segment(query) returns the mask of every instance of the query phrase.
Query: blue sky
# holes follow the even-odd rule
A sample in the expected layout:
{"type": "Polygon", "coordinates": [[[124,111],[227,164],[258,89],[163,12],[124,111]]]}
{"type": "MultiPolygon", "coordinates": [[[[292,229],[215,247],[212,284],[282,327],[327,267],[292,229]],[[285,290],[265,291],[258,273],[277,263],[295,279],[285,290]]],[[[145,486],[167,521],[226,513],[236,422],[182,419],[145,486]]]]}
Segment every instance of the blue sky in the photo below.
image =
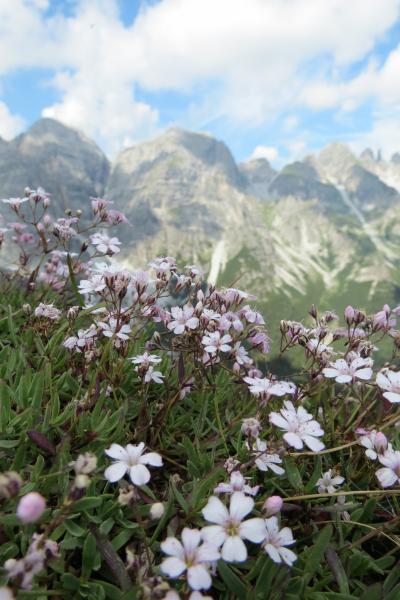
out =
{"type": "Polygon", "coordinates": [[[265,156],[278,165],[319,149],[332,140],[345,140],[358,152],[367,145],[375,149],[381,148],[387,158],[400,147],[400,0],[327,0],[162,0],[156,1],[110,0],[0,0],[0,135],[9,140],[42,116],[50,116],[82,130],[96,141],[111,158],[125,147],[155,136],[171,125],[208,132],[225,141],[239,161],[254,156],[265,156]]]}

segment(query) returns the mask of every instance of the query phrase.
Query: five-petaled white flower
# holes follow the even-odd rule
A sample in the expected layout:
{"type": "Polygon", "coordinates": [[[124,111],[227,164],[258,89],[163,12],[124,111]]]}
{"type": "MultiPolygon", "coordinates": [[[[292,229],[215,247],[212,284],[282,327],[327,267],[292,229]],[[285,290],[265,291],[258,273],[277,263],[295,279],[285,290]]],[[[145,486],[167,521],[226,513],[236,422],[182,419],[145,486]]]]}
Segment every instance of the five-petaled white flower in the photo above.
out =
{"type": "Polygon", "coordinates": [[[229,334],[221,335],[220,331],[216,331],[203,336],[202,343],[205,347],[205,351],[209,353],[214,354],[218,352],[230,352],[232,347],[228,344],[233,340],[229,334]]]}
{"type": "Polygon", "coordinates": [[[383,396],[388,400],[393,403],[400,403],[400,371],[396,372],[386,368],[379,372],[376,378],[376,382],[379,387],[384,390],[383,396]]]}
{"type": "Polygon", "coordinates": [[[171,313],[173,320],[169,322],[167,326],[169,330],[173,331],[174,334],[178,335],[184,333],[185,329],[196,329],[199,324],[199,320],[197,316],[193,316],[194,312],[194,308],[190,304],[186,304],[183,308],[176,306],[171,308],[171,313]]]}
{"type": "Polygon", "coordinates": [[[87,294],[96,293],[103,290],[106,286],[103,276],[98,274],[92,276],[90,280],[81,280],[79,284],[79,292],[82,294],[87,294]]]}
{"type": "Polygon", "coordinates": [[[242,492],[251,496],[255,496],[258,492],[260,486],[255,486],[253,487],[247,484],[245,478],[240,472],[236,470],[231,472],[230,479],[230,483],[221,483],[214,489],[214,493],[227,493],[232,494],[235,492],[242,492]]]}
{"type": "Polygon", "coordinates": [[[96,233],[90,238],[93,245],[96,246],[96,250],[101,253],[110,255],[119,253],[120,249],[119,247],[121,244],[117,237],[108,238],[110,237],[105,234],[100,233],[96,233]]]}
{"type": "Polygon", "coordinates": [[[316,484],[318,487],[318,493],[327,493],[331,494],[335,492],[337,488],[334,486],[340,486],[344,481],[344,477],[340,476],[332,476],[332,469],[330,469],[322,475],[322,478],[318,479],[316,484]]]}
{"type": "Polygon", "coordinates": [[[146,351],[141,355],[137,355],[129,359],[132,363],[136,365],[140,365],[142,367],[147,367],[151,364],[157,364],[161,362],[162,361],[161,357],[157,356],[158,355],[151,354],[146,351]]]}
{"type": "Polygon", "coordinates": [[[317,438],[325,434],[317,421],[301,406],[296,409],[291,401],[284,401],[285,408],[281,409],[280,413],[272,412],[269,416],[269,421],[287,432],[282,436],[287,443],[297,449],[302,449],[304,444],[313,451],[317,452],[322,450],[326,446],[317,438]]]}
{"type": "Polygon", "coordinates": [[[102,330],[103,335],[107,337],[111,337],[115,334],[116,337],[124,341],[129,340],[129,334],[131,331],[131,327],[127,324],[119,324],[116,318],[111,317],[108,322],[99,322],[98,324],[102,330]]]}
{"type": "Polygon", "coordinates": [[[146,445],[142,442],[137,445],[128,444],[125,448],[117,444],[113,443],[105,452],[109,457],[116,461],[106,469],[104,475],[109,482],[113,483],[122,479],[127,472],[133,484],[139,486],[147,484],[150,479],[150,472],[146,466],[149,465],[156,467],[160,467],[163,465],[162,458],[158,453],[152,452],[143,454],[146,445]]]}
{"type": "Polygon", "coordinates": [[[248,384],[250,393],[257,396],[260,396],[267,399],[271,396],[276,396],[280,397],[287,394],[294,394],[296,390],[296,386],[290,382],[271,380],[265,377],[264,378],[256,377],[244,377],[243,380],[248,384]]]}
{"type": "Polygon", "coordinates": [[[164,375],[159,371],[154,370],[154,366],[149,366],[144,376],[144,381],[145,383],[149,383],[152,381],[156,382],[154,383],[162,384],[164,375]]]}
{"type": "Polygon", "coordinates": [[[282,460],[277,453],[267,453],[267,445],[265,441],[257,438],[253,447],[254,451],[253,453],[256,457],[255,462],[256,465],[259,470],[265,472],[269,469],[278,475],[281,475],[285,472],[283,468],[278,465],[282,463],[282,460]]]}
{"type": "Polygon", "coordinates": [[[207,563],[211,561],[217,561],[220,557],[219,549],[216,546],[206,542],[201,543],[201,532],[197,529],[184,528],[181,535],[182,543],[176,537],[170,537],[161,543],[161,550],[169,556],[161,563],[161,571],[166,575],[172,578],[180,577],[186,570],[188,583],[192,590],[210,589],[212,582],[207,563]]]}
{"type": "Polygon", "coordinates": [[[287,526],[279,530],[278,520],[276,516],[273,516],[265,520],[266,531],[266,535],[263,547],[271,559],[276,563],[281,563],[283,562],[290,566],[294,563],[297,558],[296,554],[291,550],[285,547],[295,543],[291,530],[287,526]]]}
{"type": "Polygon", "coordinates": [[[368,380],[372,377],[372,368],[373,361],[369,358],[365,358],[357,357],[349,363],[344,359],[339,359],[334,362],[330,363],[330,366],[323,369],[323,375],[328,378],[334,378],[337,383],[347,383],[354,382],[355,379],[368,380]]]}
{"type": "Polygon", "coordinates": [[[205,519],[216,525],[205,526],[202,530],[202,536],[204,540],[221,548],[221,557],[228,562],[244,562],[247,558],[247,549],[243,541],[245,539],[255,543],[261,543],[265,538],[265,527],[264,520],[260,518],[253,518],[243,521],[244,517],[250,513],[254,506],[254,500],[240,492],[234,492],[230,498],[230,504],[229,511],[219,498],[212,496],[208,501],[202,512],[205,519]]]}
{"type": "Polygon", "coordinates": [[[400,483],[400,451],[396,450],[389,450],[383,455],[378,457],[379,462],[385,467],[379,469],[376,473],[378,479],[380,484],[383,488],[390,487],[396,483],[400,483]]]}

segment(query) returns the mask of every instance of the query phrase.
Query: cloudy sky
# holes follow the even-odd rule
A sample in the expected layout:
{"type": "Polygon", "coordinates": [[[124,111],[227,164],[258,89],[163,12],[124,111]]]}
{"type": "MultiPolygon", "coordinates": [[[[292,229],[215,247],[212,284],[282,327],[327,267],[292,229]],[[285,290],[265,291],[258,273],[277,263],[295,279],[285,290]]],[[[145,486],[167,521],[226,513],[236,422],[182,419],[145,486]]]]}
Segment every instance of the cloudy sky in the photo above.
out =
{"type": "Polygon", "coordinates": [[[381,148],[385,157],[400,149],[400,0],[17,0],[0,0],[0,136],[9,140],[42,116],[53,117],[82,130],[96,141],[111,158],[122,148],[154,136],[170,125],[209,132],[227,143],[238,160],[252,156],[266,156],[276,164],[297,158],[333,140],[344,140],[358,150],[368,145],[375,149],[381,148]]]}

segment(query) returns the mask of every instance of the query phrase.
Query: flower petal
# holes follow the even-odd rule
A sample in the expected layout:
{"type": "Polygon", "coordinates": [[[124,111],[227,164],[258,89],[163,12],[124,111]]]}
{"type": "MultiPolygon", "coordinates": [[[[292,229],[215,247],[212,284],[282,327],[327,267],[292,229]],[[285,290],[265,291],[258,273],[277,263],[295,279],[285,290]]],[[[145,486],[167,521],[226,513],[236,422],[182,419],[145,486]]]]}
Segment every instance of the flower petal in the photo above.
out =
{"type": "Polygon", "coordinates": [[[183,559],[184,555],[184,551],[183,547],[181,543],[177,538],[173,537],[167,537],[161,544],[161,548],[164,553],[170,556],[179,557],[177,558],[183,559]]]}
{"type": "Polygon", "coordinates": [[[110,482],[113,483],[123,478],[125,474],[128,469],[127,465],[123,462],[115,462],[106,469],[104,473],[105,478],[110,482]]]}
{"type": "Polygon", "coordinates": [[[303,443],[301,438],[296,434],[292,432],[286,432],[283,437],[286,442],[291,446],[297,449],[302,449],[303,447],[303,443]]]}
{"type": "Polygon", "coordinates": [[[220,525],[224,524],[229,517],[228,511],[226,507],[219,498],[213,496],[209,498],[209,499],[205,507],[203,508],[202,513],[205,519],[206,520],[212,523],[216,523],[220,525]]]}
{"type": "Polygon", "coordinates": [[[161,563],[160,567],[162,572],[166,575],[173,578],[178,577],[186,570],[186,565],[183,561],[176,557],[168,557],[161,563]]]}
{"type": "Polygon", "coordinates": [[[221,554],[221,558],[227,562],[244,562],[247,557],[247,550],[245,544],[239,536],[228,536],[222,547],[221,554]]]}
{"type": "Polygon", "coordinates": [[[251,497],[247,496],[241,492],[234,492],[231,497],[230,504],[230,516],[237,521],[241,521],[246,515],[250,513],[254,506],[254,501],[251,497]]]}
{"type": "Polygon", "coordinates": [[[105,450],[105,454],[111,458],[118,460],[127,460],[128,458],[128,454],[125,448],[124,449],[121,445],[114,443],[109,448],[105,450]]]}
{"type": "Polygon", "coordinates": [[[142,464],[148,464],[152,466],[159,467],[161,467],[163,464],[162,458],[159,454],[154,452],[150,452],[145,454],[140,457],[139,462],[142,464]]]}
{"type": "Polygon", "coordinates": [[[181,535],[183,545],[187,554],[193,554],[195,550],[199,545],[201,540],[201,535],[199,530],[197,529],[184,528],[181,535]]]}
{"type": "Polygon", "coordinates": [[[223,544],[227,537],[227,535],[223,527],[219,525],[212,525],[210,526],[206,526],[202,528],[201,533],[202,538],[205,542],[209,543],[218,548],[223,544]]]}
{"type": "Polygon", "coordinates": [[[145,465],[141,464],[137,464],[130,468],[129,475],[131,480],[135,485],[140,486],[145,485],[149,481],[151,476],[149,471],[145,465]]]}
{"type": "Polygon", "coordinates": [[[314,437],[310,435],[303,435],[303,440],[307,447],[311,449],[312,451],[317,452],[322,451],[325,447],[325,446],[321,441],[314,437]]]}
{"type": "Polygon", "coordinates": [[[246,539],[254,543],[260,543],[266,538],[266,533],[265,520],[261,518],[253,518],[245,521],[240,525],[239,532],[241,537],[246,539]]]}
{"type": "Polygon", "coordinates": [[[210,574],[205,566],[200,564],[198,564],[193,566],[189,567],[187,574],[188,581],[189,585],[193,590],[197,590],[208,589],[211,587],[212,581],[210,574]]]}

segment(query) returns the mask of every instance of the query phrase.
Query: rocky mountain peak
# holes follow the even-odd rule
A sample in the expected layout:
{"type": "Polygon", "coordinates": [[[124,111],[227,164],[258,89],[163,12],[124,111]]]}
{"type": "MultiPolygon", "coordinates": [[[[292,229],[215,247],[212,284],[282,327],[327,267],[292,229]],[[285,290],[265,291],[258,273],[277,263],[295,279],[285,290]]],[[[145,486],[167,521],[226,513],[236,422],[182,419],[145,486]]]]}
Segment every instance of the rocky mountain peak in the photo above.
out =
{"type": "Polygon", "coordinates": [[[269,185],[277,174],[277,172],[271,166],[269,162],[266,158],[255,158],[239,163],[239,170],[244,179],[246,190],[247,193],[263,200],[266,200],[270,196],[269,191],[269,185]]]}
{"type": "Polygon", "coordinates": [[[351,150],[346,144],[339,142],[334,142],[327,145],[318,155],[315,160],[315,166],[323,179],[341,181],[347,176],[350,169],[357,161],[356,157],[351,150]]]}
{"type": "Polygon", "coordinates": [[[400,165],[400,152],[397,152],[393,154],[391,158],[391,162],[397,165],[400,165]]]}
{"type": "Polygon", "coordinates": [[[360,155],[360,159],[363,161],[370,162],[374,162],[375,160],[375,156],[373,151],[371,148],[367,148],[363,150],[360,155]]]}

